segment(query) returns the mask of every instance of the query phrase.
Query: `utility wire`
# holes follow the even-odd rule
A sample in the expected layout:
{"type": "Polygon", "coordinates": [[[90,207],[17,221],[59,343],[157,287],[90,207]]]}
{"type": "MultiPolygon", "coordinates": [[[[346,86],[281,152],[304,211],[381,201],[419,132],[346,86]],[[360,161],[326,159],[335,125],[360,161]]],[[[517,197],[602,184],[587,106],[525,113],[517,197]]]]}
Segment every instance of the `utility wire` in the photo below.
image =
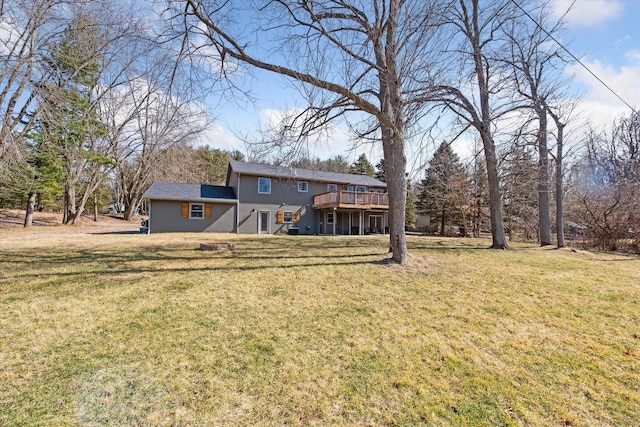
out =
{"type": "Polygon", "coordinates": [[[625,105],[631,109],[634,114],[639,114],[636,110],[617,93],[600,78],[586,66],[583,62],[572,53],[559,41],[536,21],[527,11],[514,0],[509,0],[514,4],[541,30],[551,39],[566,52],[591,75],[615,96],[625,105]]]}

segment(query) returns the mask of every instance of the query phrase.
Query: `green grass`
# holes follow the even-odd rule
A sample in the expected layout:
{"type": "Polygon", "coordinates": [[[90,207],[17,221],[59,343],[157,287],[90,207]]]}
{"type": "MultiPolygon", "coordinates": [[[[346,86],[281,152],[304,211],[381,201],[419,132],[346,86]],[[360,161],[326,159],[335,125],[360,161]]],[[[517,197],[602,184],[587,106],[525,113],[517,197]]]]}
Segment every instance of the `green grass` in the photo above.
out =
{"type": "Polygon", "coordinates": [[[199,234],[127,235],[65,234],[65,227],[50,231],[0,230],[0,426],[79,425],[199,426],[216,425],[449,425],[636,426],[640,415],[640,259],[616,255],[520,246],[508,251],[486,250],[487,240],[409,238],[411,265],[406,268],[386,264],[388,243],[384,238],[267,237],[199,234]],[[236,251],[204,252],[195,250],[204,241],[232,241],[236,251]]]}

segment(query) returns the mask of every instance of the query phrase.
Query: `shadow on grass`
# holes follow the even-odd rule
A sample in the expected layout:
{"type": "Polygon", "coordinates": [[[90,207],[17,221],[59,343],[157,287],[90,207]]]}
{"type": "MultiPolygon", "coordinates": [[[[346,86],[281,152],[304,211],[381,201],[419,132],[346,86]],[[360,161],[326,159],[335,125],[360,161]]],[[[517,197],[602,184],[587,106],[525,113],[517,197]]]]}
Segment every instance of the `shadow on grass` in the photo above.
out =
{"type": "Polygon", "coordinates": [[[269,270],[334,266],[353,266],[377,263],[379,257],[386,256],[388,252],[351,253],[347,255],[340,255],[327,251],[317,254],[291,255],[291,250],[283,250],[281,254],[265,254],[264,250],[222,251],[200,253],[189,248],[162,248],[157,251],[144,248],[144,250],[120,252],[97,250],[82,250],[64,254],[54,254],[12,253],[0,260],[0,264],[31,264],[35,266],[23,269],[5,268],[6,273],[0,281],[27,279],[35,274],[39,277],[81,277],[85,280],[89,277],[107,275],[112,276],[138,274],[168,273],[175,272],[183,273],[204,272],[269,270]],[[210,264],[191,267],[181,265],[171,266],[172,262],[178,263],[211,261],[210,264]],[[159,266],[136,266],[131,264],[142,262],[161,262],[159,266]],[[282,262],[272,262],[279,259],[282,262]]]}
{"type": "Polygon", "coordinates": [[[133,234],[145,234],[140,232],[139,230],[116,230],[114,231],[109,231],[97,232],[89,233],[87,234],[96,235],[114,235],[133,234]]]}

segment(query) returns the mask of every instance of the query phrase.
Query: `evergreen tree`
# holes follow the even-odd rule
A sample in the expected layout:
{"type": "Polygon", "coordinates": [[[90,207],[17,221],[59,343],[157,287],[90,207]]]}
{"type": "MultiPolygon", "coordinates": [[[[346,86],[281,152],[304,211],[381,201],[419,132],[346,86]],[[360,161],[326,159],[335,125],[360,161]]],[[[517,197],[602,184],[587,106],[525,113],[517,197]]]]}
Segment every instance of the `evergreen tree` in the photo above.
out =
{"type": "Polygon", "coordinates": [[[418,208],[422,212],[440,220],[440,234],[444,236],[447,220],[459,220],[464,225],[466,211],[469,207],[470,203],[469,182],[466,172],[457,155],[445,140],[437,149],[425,173],[425,178],[421,184],[421,192],[418,199],[418,208]]]}
{"type": "Polygon", "coordinates": [[[36,209],[42,208],[46,205],[51,206],[62,194],[64,186],[64,175],[60,164],[43,142],[39,124],[36,120],[30,133],[25,136],[23,153],[24,157],[23,162],[10,166],[7,179],[0,184],[0,198],[10,202],[14,206],[26,207],[24,226],[29,228],[32,224],[33,214],[36,209]]]}
{"type": "Polygon", "coordinates": [[[95,93],[101,74],[101,53],[97,50],[101,43],[102,36],[99,25],[83,14],[77,14],[64,32],[62,37],[57,43],[53,43],[45,59],[51,79],[40,86],[39,91],[42,98],[42,130],[43,142],[49,145],[50,149],[56,152],[65,174],[64,213],[63,220],[64,224],[73,224],[81,213],[90,195],[100,183],[103,176],[102,166],[113,164],[113,160],[98,148],[100,139],[106,135],[106,126],[98,119],[98,103],[95,98],[95,93]]]}
{"type": "MultiPolygon", "coordinates": [[[[471,196],[470,211],[471,216],[473,237],[479,238],[486,218],[488,218],[488,213],[485,212],[489,205],[489,200],[488,185],[485,159],[478,153],[477,153],[470,167],[471,169],[469,173],[470,179],[470,192],[471,196]]],[[[489,226],[487,223],[487,230],[489,226]]]]}
{"type": "Polygon", "coordinates": [[[350,174],[354,174],[365,175],[373,177],[375,174],[375,170],[373,166],[367,158],[363,152],[359,157],[355,163],[351,167],[349,171],[350,174]]]}
{"type": "Polygon", "coordinates": [[[204,171],[204,176],[201,182],[214,185],[224,185],[226,180],[228,164],[230,160],[237,160],[241,161],[245,158],[240,151],[230,151],[213,148],[207,145],[206,146],[197,148],[195,152],[196,156],[200,163],[199,167],[204,171]]]}
{"type": "Polygon", "coordinates": [[[407,179],[407,194],[405,214],[405,228],[415,228],[417,219],[416,212],[416,198],[412,188],[411,181],[407,179]]]}
{"type": "Polygon", "coordinates": [[[538,198],[537,189],[538,167],[533,150],[528,146],[521,146],[515,145],[505,158],[503,168],[502,188],[504,199],[504,208],[508,230],[509,240],[513,239],[516,228],[521,230],[526,240],[532,239],[537,235],[538,198]]]}

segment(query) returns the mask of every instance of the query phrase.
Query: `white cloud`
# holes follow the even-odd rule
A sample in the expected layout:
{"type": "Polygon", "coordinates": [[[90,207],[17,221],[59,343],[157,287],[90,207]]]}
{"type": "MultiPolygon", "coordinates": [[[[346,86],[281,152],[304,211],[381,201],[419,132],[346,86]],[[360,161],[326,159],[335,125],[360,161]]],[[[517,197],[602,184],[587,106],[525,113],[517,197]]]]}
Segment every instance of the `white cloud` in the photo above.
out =
{"type": "Polygon", "coordinates": [[[567,15],[567,20],[570,25],[575,26],[589,26],[600,23],[608,19],[614,18],[620,15],[623,9],[623,5],[621,1],[617,0],[575,0],[553,0],[553,9],[556,16],[561,16],[571,7],[567,15]]]}
{"type": "Polygon", "coordinates": [[[639,64],[640,64],[640,50],[635,50],[635,49],[625,53],[625,57],[631,62],[635,62],[639,64]]]}
{"type": "MultiPolygon", "coordinates": [[[[630,108],[614,94],[582,67],[576,64],[569,69],[575,76],[576,81],[586,87],[586,93],[578,103],[575,117],[581,122],[587,122],[596,128],[608,127],[615,118],[632,113],[630,108]]],[[[626,56],[631,61],[618,68],[607,65],[596,60],[592,61],[586,59],[582,62],[615,92],[636,110],[640,109],[640,59],[637,51],[629,51],[626,56]]]]}
{"type": "Polygon", "coordinates": [[[194,145],[199,146],[209,145],[210,147],[229,151],[237,150],[242,151],[241,142],[234,135],[229,133],[226,129],[218,124],[214,123],[195,141],[194,145]]]}
{"type": "MultiPolygon", "coordinates": [[[[348,159],[355,159],[357,157],[356,152],[359,154],[364,152],[370,160],[381,156],[376,152],[376,147],[368,147],[354,149],[354,145],[352,140],[352,136],[348,129],[341,124],[342,123],[331,123],[326,125],[309,139],[306,143],[310,156],[324,159],[340,155],[348,159]]],[[[259,111],[260,122],[260,126],[263,131],[277,128],[283,121],[302,113],[302,109],[295,107],[287,111],[276,109],[264,109],[259,111]]],[[[371,144],[373,146],[380,144],[371,144]]]]}

